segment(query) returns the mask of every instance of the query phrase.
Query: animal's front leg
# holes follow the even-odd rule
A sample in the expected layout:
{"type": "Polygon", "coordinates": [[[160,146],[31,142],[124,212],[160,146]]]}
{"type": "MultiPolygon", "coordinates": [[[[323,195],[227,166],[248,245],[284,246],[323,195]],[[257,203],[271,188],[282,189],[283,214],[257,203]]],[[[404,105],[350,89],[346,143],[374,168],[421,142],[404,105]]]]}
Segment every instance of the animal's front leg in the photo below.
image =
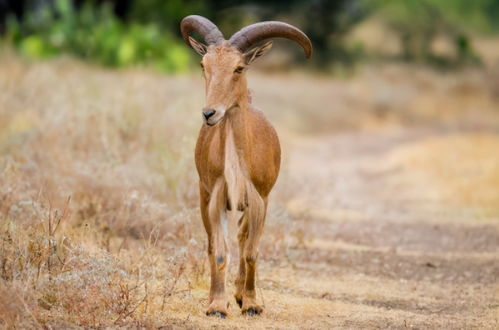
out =
{"type": "Polygon", "coordinates": [[[206,310],[206,315],[213,315],[225,318],[228,313],[229,302],[226,295],[225,290],[225,275],[226,263],[221,256],[215,256],[215,254],[209,255],[210,260],[211,276],[210,299],[210,304],[207,311],[206,310]]]}
{"type": "Polygon", "coordinates": [[[208,215],[211,229],[209,237],[210,242],[209,257],[211,273],[210,304],[206,313],[208,315],[214,315],[225,318],[228,313],[228,306],[229,304],[225,290],[225,276],[227,266],[229,262],[228,259],[227,224],[227,219],[225,211],[221,211],[225,205],[223,202],[223,184],[216,184],[212,194],[212,198],[208,206],[209,210],[208,215]]]}

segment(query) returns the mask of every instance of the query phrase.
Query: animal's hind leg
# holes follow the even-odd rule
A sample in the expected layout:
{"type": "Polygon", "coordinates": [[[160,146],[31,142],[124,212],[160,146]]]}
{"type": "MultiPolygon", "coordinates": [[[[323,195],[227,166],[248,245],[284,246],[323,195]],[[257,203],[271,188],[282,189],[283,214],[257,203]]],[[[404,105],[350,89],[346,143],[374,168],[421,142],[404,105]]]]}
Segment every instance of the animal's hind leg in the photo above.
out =
{"type": "Polygon", "coordinates": [[[228,263],[228,247],[224,231],[224,226],[226,226],[226,215],[222,208],[224,200],[223,182],[216,184],[212,192],[208,203],[201,202],[201,211],[208,235],[208,255],[210,263],[211,277],[211,282],[209,300],[210,304],[206,313],[208,315],[214,315],[225,318],[228,313],[228,300],[225,291],[225,270],[228,263]]]}
{"type": "Polygon", "coordinates": [[[253,315],[263,313],[263,308],[256,303],[256,287],[255,289],[258,250],[258,245],[262,232],[266,213],[267,199],[259,199],[260,205],[254,205],[255,209],[250,209],[248,216],[248,228],[246,240],[244,248],[244,258],[246,275],[242,303],[242,314],[253,315]]]}

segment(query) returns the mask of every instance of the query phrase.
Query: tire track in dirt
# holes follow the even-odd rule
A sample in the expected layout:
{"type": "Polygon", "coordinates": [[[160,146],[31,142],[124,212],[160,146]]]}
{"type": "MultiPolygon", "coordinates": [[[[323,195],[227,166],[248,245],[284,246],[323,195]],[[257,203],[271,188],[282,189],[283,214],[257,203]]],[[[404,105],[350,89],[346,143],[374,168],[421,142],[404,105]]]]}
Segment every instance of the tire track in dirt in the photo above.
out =
{"type": "Polygon", "coordinates": [[[332,221],[328,219],[321,220],[317,218],[310,230],[310,235],[317,239],[333,239],[337,241],[374,247],[384,247],[407,251],[415,251],[432,253],[447,252],[460,253],[473,252],[481,252],[498,253],[499,231],[498,227],[488,224],[468,225],[438,224],[421,221],[417,222],[413,221],[404,222],[386,221],[332,221]]]}

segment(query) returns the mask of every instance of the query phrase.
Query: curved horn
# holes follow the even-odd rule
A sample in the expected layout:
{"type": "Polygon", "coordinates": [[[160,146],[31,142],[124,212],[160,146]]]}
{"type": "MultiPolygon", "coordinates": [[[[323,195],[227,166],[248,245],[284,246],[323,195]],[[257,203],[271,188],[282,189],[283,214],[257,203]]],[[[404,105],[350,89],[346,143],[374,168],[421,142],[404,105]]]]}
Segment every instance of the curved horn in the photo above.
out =
{"type": "Polygon", "coordinates": [[[198,15],[191,15],[186,17],[181,21],[180,26],[182,36],[187,45],[191,46],[188,39],[190,34],[194,31],[198,33],[203,36],[204,40],[208,45],[212,44],[216,44],[224,40],[223,34],[220,31],[216,25],[206,18],[198,15]]]}
{"type": "Polygon", "coordinates": [[[312,45],[308,37],[299,29],[289,24],[277,21],[267,21],[253,24],[245,27],[236,33],[230,38],[229,43],[231,44],[243,52],[249,49],[252,45],[265,39],[277,37],[290,39],[298,43],[304,50],[306,58],[310,57],[312,53],[312,45]]]}

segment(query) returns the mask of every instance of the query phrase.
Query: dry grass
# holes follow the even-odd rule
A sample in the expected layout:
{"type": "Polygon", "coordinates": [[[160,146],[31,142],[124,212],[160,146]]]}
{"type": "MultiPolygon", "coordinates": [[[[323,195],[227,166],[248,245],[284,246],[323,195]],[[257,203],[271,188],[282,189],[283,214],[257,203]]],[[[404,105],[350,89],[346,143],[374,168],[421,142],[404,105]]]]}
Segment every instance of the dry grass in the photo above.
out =
{"type": "Polygon", "coordinates": [[[422,69],[405,67],[365,68],[354,78],[343,80],[313,77],[302,74],[250,76],[255,103],[261,106],[278,128],[284,148],[283,170],[276,188],[261,249],[262,260],[259,283],[266,310],[264,316],[252,320],[242,316],[233,304],[228,321],[204,317],[209,280],[205,255],[205,234],[198,216],[197,178],[193,164],[193,150],[203,101],[201,77],[195,76],[166,77],[139,71],[108,71],[64,59],[31,64],[6,53],[0,57],[0,325],[8,328],[67,327],[270,327],[285,328],[374,327],[497,327],[496,269],[485,265],[498,260],[497,223],[499,215],[499,134],[499,103],[494,74],[475,71],[443,76],[422,69]],[[488,231],[477,244],[472,233],[461,240],[461,228],[449,232],[451,243],[445,244],[424,231],[428,223],[449,223],[457,213],[469,227],[479,209],[488,231]],[[471,266],[471,282],[459,277],[471,266]],[[416,242],[399,241],[401,234],[416,238],[416,242]],[[448,217],[435,216],[435,210],[448,210],[448,217]],[[371,262],[380,258],[386,262],[379,267],[371,262]],[[435,266],[439,275],[426,274],[435,266]],[[416,268],[427,261],[432,267],[416,268]],[[451,305],[456,298],[468,301],[451,305]],[[431,282],[448,281],[439,286],[431,282]],[[387,229],[377,228],[387,222],[387,229]]]}
{"type": "Polygon", "coordinates": [[[464,205],[469,208],[476,208],[486,213],[499,215],[499,153],[491,152],[499,147],[499,135],[490,133],[464,133],[458,134],[454,134],[435,137],[430,138],[424,141],[418,141],[396,151],[391,156],[392,166],[404,167],[406,171],[410,171],[420,173],[426,177],[423,183],[432,186],[439,192],[442,200],[457,207],[464,205]]]}

